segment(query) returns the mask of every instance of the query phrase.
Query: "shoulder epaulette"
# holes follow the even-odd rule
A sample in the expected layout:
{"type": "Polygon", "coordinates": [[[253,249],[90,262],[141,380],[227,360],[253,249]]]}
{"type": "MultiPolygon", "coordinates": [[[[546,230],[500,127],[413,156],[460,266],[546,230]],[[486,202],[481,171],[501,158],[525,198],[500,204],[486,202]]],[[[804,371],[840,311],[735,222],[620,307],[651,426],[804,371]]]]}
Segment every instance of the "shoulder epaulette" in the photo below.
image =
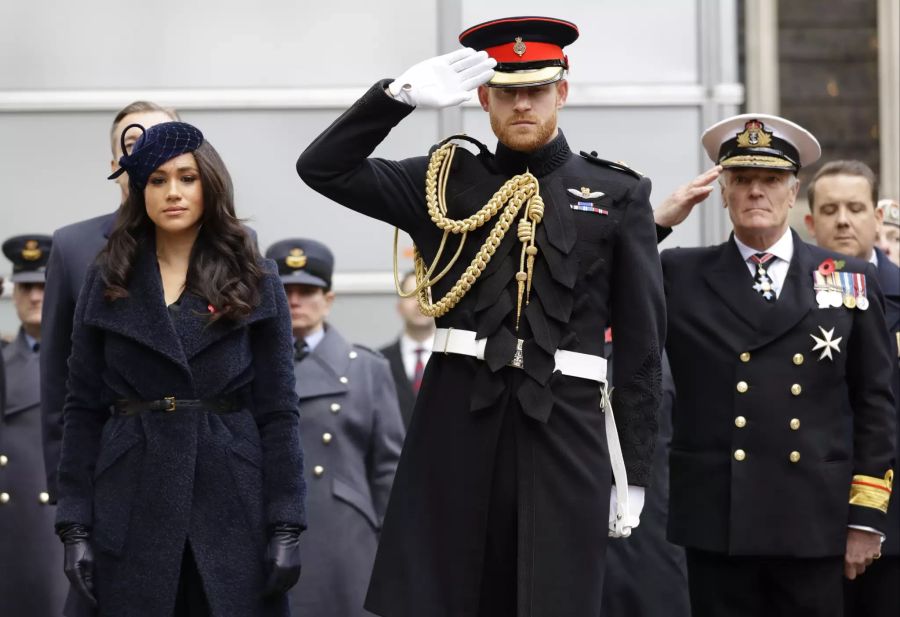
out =
{"type": "Polygon", "coordinates": [[[592,163],[598,165],[608,167],[621,172],[626,173],[638,179],[642,178],[643,174],[629,167],[622,161],[615,162],[599,158],[596,151],[589,152],[581,151],[580,155],[592,163]]]}
{"type": "Polygon", "coordinates": [[[479,156],[491,156],[492,154],[489,148],[484,144],[476,139],[465,134],[455,134],[444,139],[430,149],[429,154],[433,153],[438,148],[453,140],[457,140],[466,141],[476,146],[479,151],[479,156]]]}

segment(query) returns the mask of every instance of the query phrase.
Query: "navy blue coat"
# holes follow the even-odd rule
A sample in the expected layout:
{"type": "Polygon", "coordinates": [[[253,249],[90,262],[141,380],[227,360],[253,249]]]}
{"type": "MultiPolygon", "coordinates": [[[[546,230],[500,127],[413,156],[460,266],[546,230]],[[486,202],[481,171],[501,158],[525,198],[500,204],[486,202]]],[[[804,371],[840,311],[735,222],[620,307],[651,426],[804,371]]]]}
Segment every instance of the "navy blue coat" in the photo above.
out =
{"type": "Polygon", "coordinates": [[[158,617],[172,614],[185,542],[190,541],[213,617],[288,615],[286,596],[262,602],[267,527],[276,523],[305,525],[304,486],[293,370],[291,325],[285,293],[272,262],[266,262],[260,303],[246,320],[208,322],[208,301],[185,292],[178,311],[167,310],[152,246],[139,248],[125,300],[106,301],[103,283],[98,267],[89,269],[76,309],[59,474],[57,525],[77,523],[91,527],[96,557],[95,586],[101,615],[158,617]],[[155,400],[170,396],[186,399],[210,399],[234,394],[245,403],[240,411],[224,414],[183,410],[111,418],[108,409],[116,399],[155,400]]]}
{"type": "Polygon", "coordinates": [[[307,507],[310,530],[300,539],[304,568],[300,581],[289,593],[293,615],[300,617],[362,617],[369,614],[362,607],[377,548],[378,538],[400,455],[404,430],[388,362],[374,351],[348,343],[334,327],[328,326],[324,337],[309,355],[295,365],[308,488],[307,507]]]}
{"type": "Polygon", "coordinates": [[[114,212],[59,228],[53,235],[52,248],[47,266],[42,315],[42,336],[40,366],[40,383],[44,465],[47,478],[47,488],[52,502],[56,501],[56,478],[62,434],[62,412],[66,397],[67,363],[71,350],[72,323],[77,300],[87,271],[105,245],[115,219],[114,212]]]}

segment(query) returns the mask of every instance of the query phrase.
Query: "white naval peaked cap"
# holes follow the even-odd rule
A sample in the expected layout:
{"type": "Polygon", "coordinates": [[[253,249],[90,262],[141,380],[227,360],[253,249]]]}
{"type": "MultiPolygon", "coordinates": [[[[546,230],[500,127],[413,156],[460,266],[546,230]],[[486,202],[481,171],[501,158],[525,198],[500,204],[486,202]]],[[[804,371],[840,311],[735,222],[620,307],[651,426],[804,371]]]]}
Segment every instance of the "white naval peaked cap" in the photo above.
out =
{"type": "Polygon", "coordinates": [[[821,148],[817,139],[807,130],[798,124],[774,115],[749,113],[726,118],[709,127],[702,135],[701,141],[710,159],[726,168],[735,167],[752,167],[776,169],[796,172],[800,169],[817,161],[821,155],[821,148]]]}

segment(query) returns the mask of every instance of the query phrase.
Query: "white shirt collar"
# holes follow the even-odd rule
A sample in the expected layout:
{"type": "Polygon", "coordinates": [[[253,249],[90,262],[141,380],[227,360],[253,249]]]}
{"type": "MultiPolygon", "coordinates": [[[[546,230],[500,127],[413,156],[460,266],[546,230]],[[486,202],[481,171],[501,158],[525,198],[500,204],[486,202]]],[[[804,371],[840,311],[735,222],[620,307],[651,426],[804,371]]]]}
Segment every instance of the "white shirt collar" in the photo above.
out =
{"type": "Polygon", "coordinates": [[[309,348],[310,352],[312,352],[322,340],[325,335],[325,327],[321,327],[316,331],[311,333],[304,337],[306,344],[309,348]]]}
{"type": "Polygon", "coordinates": [[[868,261],[872,264],[877,268],[878,266],[878,262],[877,253],[874,248],[873,248],[871,252],[871,255],[868,261]]]}
{"type": "Polygon", "coordinates": [[[753,254],[760,253],[771,253],[786,263],[790,263],[794,250],[792,232],[789,226],[780,238],[770,247],[761,251],[750,247],[741,242],[735,234],[734,240],[744,261],[748,261],[753,254]]]}
{"type": "Polygon", "coordinates": [[[431,353],[434,342],[434,334],[423,341],[416,341],[410,337],[404,332],[400,338],[400,350],[403,355],[413,354],[417,348],[423,348],[427,354],[431,353]]]}

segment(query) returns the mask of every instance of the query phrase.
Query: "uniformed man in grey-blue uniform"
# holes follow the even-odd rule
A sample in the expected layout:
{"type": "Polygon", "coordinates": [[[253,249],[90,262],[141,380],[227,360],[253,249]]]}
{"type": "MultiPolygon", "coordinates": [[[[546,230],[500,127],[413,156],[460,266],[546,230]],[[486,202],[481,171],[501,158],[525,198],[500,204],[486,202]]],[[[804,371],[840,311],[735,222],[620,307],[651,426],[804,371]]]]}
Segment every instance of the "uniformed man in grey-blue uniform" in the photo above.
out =
{"type": "Polygon", "coordinates": [[[0,614],[12,616],[61,615],[68,583],[62,571],[62,546],[55,537],[53,528],[55,509],[49,502],[42,462],[39,368],[41,333],[41,306],[43,301],[44,273],[52,239],[45,235],[24,235],[8,239],[2,246],[3,253],[12,263],[13,299],[20,325],[16,338],[2,349],[2,365],[6,378],[5,409],[0,418],[0,551],[0,614]]]}
{"type": "Polygon", "coordinates": [[[335,295],[331,289],[334,258],[327,246],[312,239],[286,239],[271,246],[265,255],[276,261],[288,297],[295,340],[295,373],[300,412],[300,429],[304,442],[306,483],[308,488],[306,502],[309,531],[300,538],[304,569],[300,582],[289,592],[292,613],[299,616],[332,617],[362,617],[369,614],[362,607],[404,435],[404,428],[388,361],[378,352],[347,342],[327,320],[335,295]]]}

